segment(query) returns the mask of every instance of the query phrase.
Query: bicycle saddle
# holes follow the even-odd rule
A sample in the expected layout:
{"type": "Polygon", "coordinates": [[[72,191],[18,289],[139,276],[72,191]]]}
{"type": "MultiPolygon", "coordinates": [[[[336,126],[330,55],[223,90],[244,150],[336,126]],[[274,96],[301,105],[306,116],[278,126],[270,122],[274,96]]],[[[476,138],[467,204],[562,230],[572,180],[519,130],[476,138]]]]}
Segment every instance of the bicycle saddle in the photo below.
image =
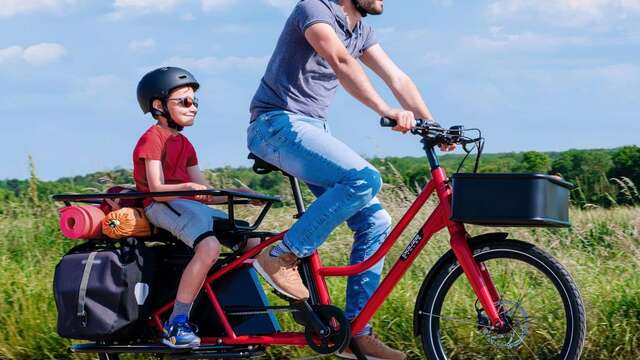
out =
{"type": "Polygon", "coordinates": [[[267,174],[273,171],[282,171],[281,169],[263,160],[251,152],[248,156],[248,159],[253,160],[254,160],[254,163],[252,167],[253,171],[258,174],[263,175],[267,174]]]}

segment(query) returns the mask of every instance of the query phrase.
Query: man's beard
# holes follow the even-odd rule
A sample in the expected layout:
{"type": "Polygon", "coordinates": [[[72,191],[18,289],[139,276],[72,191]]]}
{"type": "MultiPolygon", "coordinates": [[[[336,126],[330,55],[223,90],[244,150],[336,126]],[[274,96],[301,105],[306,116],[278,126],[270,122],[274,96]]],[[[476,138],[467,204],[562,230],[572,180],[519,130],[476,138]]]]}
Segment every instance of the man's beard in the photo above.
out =
{"type": "Polygon", "coordinates": [[[384,10],[384,6],[383,4],[377,5],[377,0],[356,0],[359,4],[362,9],[368,14],[373,15],[378,15],[382,14],[384,10]]]}

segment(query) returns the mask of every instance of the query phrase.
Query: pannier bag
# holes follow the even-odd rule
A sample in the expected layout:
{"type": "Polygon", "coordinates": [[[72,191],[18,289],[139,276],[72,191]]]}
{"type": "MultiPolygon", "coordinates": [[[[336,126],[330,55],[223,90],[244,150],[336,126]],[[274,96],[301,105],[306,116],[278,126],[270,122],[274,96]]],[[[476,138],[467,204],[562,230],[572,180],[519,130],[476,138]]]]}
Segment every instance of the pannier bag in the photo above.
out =
{"type": "Polygon", "coordinates": [[[132,237],[117,243],[99,246],[92,242],[85,243],[75,247],[64,256],[56,267],[54,278],[54,293],[58,314],[57,331],[60,336],[67,338],[101,341],[128,339],[136,333],[139,319],[145,319],[148,315],[147,299],[152,278],[154,263],[153,253],[145,247],[144,243],[132,237]]]}
{"type": "Polygon", "coordinates": [[[109,237],[115,239],[121,239],[127,237],[149,237],[152,233],[152,228],[142,209],[138,208],[132,208],[126,207],[109,213],[102,221],[102,232],[109,237]]]}
{"type": "Polygon", "coordinates": [[[60,209],[60,228],[64,236],[71,239],[91,239],[100,237],[102,234],[102,228],[101,223],[105,215],[99,206],[68,206],[60,209]]]}

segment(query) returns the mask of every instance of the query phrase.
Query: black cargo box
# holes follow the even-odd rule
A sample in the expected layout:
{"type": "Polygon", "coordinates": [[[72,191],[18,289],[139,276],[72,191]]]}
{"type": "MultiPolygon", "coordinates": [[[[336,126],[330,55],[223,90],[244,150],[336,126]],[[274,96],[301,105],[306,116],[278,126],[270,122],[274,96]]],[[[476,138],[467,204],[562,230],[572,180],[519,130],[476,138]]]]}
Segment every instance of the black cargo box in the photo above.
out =
{"type": "Polygon", "coordinates": [[[541,174],[475,173],[460,173],[452,176],[452,185],[453,191],[451,220],[465,223],[492,226],[566,227],[571,225],[568,218],[569,193],[573,185],[557,177],[541,174]]]}

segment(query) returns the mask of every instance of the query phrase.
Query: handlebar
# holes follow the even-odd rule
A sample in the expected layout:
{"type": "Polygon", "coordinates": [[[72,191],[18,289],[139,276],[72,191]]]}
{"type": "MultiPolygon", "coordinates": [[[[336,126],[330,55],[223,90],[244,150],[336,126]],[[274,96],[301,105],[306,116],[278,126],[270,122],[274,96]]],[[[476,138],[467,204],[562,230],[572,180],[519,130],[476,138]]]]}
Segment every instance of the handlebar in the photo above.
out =
{"type": "MultiPolygon", "coordinates": [[[[482,137],[476,137],[472,138],[464,135],[465,131],[464,126],[458,125],[453,126],[448,129],[444,128],[439,124],[437,122],[423,119],[416,119],[416,126],[410,131],[416,135],[420,135],[429,142],[435,145],[443,145],[458,144],[465,145],[478,142],[482,137]]],[[[385,117],[380,118],[380,126],[385,127],[395,127],[397,124],[396,120],[385,117]]],[[[476,129],[467,129],[470,131],[479,131],[476,129]]]]}

